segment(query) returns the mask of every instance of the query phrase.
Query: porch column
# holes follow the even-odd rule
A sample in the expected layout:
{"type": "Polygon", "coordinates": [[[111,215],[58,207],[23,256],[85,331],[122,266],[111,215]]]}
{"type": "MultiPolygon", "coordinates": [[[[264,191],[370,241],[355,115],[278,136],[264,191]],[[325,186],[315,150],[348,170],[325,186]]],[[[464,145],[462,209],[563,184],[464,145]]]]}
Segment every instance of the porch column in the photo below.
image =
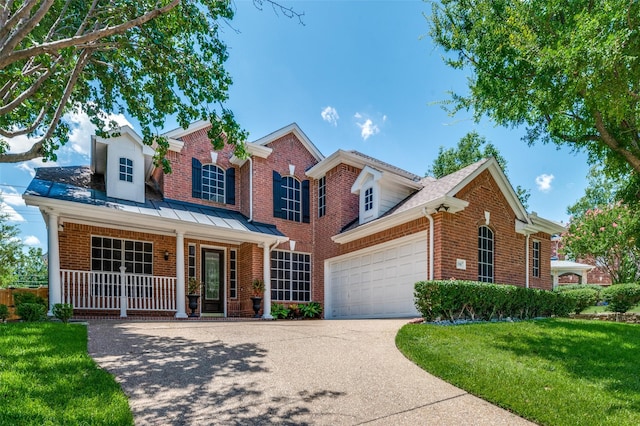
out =
{"type": "Polygon", "coordinates": [[[588,284],[588,272],[587,270],[583,270],[582,275],[581,284],[588,284]]]}
{"type": "Polygon", "coordinates": [[[552,273],[552,289],[556,289],[558,287],[559,279],[559,274],[557,271],[552,273]]]}
{"type": "Polygon", "coordinates": [[[121,292],[120,300],[120,318],[127,318],[128,300],[128,288],[126,276],[126,266],[123,265],[119,267],[120,273],[120,294],[121,292]]]}
{"type": "Polygon", "coordinates": [[[49,211],[48,214],[48,280],[49,308],[48,315],[53,317],[53,306],[58,303],[62,303],[62,293],[60,271],[59,246],[58,231],[58,221],[59,217],[57,213],[49,211]]]}
{"type": "Polygon", "coordinates": [[[176,232],[176,303],[177,311],[175,317],[178,318],[188,318],[185,309],[185,280],[184,257],[184,232],[176,232]]]}
{"type": "Polygon", "coordinates": [[[263,302],[263,319],[273,319],[273,316],[271,314],[271,303],[270,262],[270,245],[266,241],[263,245],[263,279],[265,286],[263,302]]]}

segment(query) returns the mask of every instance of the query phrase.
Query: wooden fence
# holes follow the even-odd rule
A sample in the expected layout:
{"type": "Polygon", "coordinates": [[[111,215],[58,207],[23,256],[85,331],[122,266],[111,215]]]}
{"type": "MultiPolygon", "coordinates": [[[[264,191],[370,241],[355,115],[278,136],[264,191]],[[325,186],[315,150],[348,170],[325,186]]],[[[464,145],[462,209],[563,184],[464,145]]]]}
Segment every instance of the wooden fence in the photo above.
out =
{"type": "Polygon", "coordinates": [[[8,320],[14,320],[20,318],[15,314],[15,310],[13,294],[17,292],[25,292],[32,293],[43,298],[48,301],[48,287],[39,287],[37,288],[0,288],[0,303],[8,306],[10,314],[8,320]]]}

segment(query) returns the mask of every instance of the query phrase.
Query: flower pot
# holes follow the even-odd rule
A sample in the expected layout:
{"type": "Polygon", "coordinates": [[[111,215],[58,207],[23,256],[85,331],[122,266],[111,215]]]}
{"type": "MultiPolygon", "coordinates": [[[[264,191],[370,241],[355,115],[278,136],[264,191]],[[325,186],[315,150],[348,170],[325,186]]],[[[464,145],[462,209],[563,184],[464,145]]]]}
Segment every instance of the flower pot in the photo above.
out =
{"type": "Polygon", "coordinates": [[[252,299],[253,305],[252,307],[254,311],[254,318],[258,318],[260,317],[259,314],[260,309],[262,300],[262,297],[254,296],[250,298],[252,299]]]}
{"type": "Polygon", "coordinates": [[[188,306],[191,311],[191,312],[188,317],[197,317],[197,315],[195,311],[198,307],[198,298],[201,297],[197,294],[188,294],[187,296],[189,301],[188,306]]]}

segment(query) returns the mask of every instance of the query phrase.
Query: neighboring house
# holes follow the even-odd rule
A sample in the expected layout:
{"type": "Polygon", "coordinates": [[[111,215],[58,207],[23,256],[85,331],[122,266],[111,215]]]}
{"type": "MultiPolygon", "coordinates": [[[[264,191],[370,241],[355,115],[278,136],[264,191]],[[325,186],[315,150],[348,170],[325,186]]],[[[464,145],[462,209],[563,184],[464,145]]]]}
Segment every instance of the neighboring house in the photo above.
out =
{"type": "Polygon", "coordinates": [[[597,266],[597,262],[593,259],[578,259],[580,262],[567,259],[562,252],[563,245],[561,236],[556,236],[552,238],[551,265],[553,284],[554,289],[559,285],[568,284],[594,284],[606,286],[611,285],[611,276],[601,268],[597,266]]]}
{"type": "Polygon", "coordinates": [[[189,276],[202,282],[199,312],[202,316],[251,316],[251,281],[262,278],[266,284],[262,316],[270,318],[271,302],[290,303],[322,302],[326,318],[399,317],[417,315],[413,297],[414,282],[427,279],[466,279],[548,289],[552,287],[550,265],[550,236],[563,230],[560,225],[526,212],[495,159],[485,159],[441,179],[423,178],[360,153],[340,150],[325,158],[295,123],[247,145],[248,159],[235,158],[231,145],[215,153],[206,135],[208,123],[202,122],[166,133],[173,172],[166,175],[152,164],[153,151],[128,127],[123,127],[119,136],[106,139],[92,137],[92,167],[40,168],[23,196],[28,205],[39,207],[48,226],[50,266],[50,303],[71,302],[79,315],[169,315],[186,318],[186,290],[189,276]]]}

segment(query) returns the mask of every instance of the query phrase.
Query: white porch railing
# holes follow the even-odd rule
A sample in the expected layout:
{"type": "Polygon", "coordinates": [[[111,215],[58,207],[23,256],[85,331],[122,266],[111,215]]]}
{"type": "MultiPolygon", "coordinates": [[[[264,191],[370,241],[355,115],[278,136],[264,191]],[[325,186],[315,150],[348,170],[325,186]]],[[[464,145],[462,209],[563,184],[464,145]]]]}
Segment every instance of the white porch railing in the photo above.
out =
{"type": "Polygon", "coordinates": [[[72,304],[75,309],[100,310],[120,310],[123,298],[121,293],[126,292],[126,311],[176,311],[176,278],[127,273],[61,270],[62,302],[72,304]]]}

